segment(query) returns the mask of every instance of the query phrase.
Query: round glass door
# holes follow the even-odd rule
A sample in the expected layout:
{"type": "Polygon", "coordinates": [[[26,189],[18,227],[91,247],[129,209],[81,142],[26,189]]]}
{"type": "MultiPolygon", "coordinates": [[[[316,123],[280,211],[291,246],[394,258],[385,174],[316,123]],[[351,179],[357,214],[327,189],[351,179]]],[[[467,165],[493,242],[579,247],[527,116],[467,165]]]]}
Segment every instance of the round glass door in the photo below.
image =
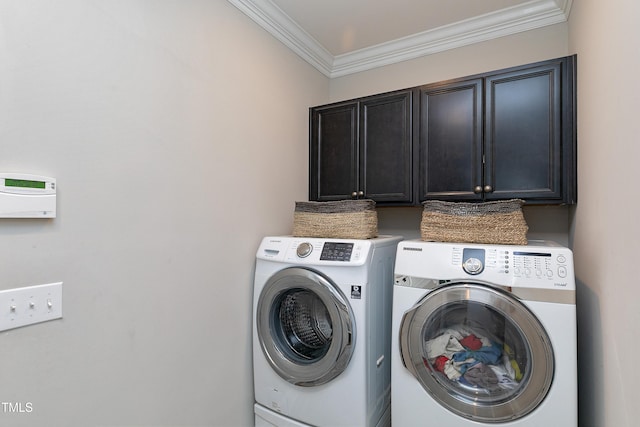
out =
{"type": "Polygon", "coordinates": [[[404,364],[432,397],[447,409],[463,417],[485,423],[505,422],[521,418],[536,408],[545,397],[552,383],[554,371],[554,355],[548,335],[538,320],[528,308],[508,293],[483,283],[458,282],[446,285],[431,292],[404,315],[401,325],[400,338],[401,351],[404,364]]]}
{"type": "Polygon", "coordinates": [[[294,385],[311,386],[323,384],[338,376],[346,367],[352,355],[355,335],[350,308],[344,295],[337,286],[320,273],[302,268],[287,268],[277,273],[268,280],[259,298],[256,315],[258,336],[263,352],[274,370],[283,378],[294,385]]]}

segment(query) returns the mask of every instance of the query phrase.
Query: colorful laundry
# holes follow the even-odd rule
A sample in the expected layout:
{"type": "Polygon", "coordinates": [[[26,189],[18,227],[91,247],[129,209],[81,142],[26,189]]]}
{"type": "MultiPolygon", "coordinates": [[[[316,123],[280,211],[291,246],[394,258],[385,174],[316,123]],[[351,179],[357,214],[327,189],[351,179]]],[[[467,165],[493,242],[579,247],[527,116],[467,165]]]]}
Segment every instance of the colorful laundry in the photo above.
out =
{"type": "Polygon", "coordinates": [[[491,340],[478,331],[464,325],[444,329],[441,334],[425,342],[425,351],[429,362],[436,371],[445,375],[449,380],[458,382],[462,385],[485,390],[489,392],[515,388],[522,377],[520,368],[514,359],[514,351],[507,345],[491,340]]]}
{"type": "Polygon", "coordinates": [[[464,348],[460,343],[458,334],[453,334],[449,332],[445,332],[445,333],[426,343],[427,355],[427,359],[432,359],[444,354],[449,359],[454,353],[465,350],[464,348]]]}
{"type": "Polygon", "coordinates": [[[464,347],[469,350],[479,350],[483,345],[481,340],[473,334],[470,334],[462,339],[461,341],[460,339],[460,344],[464,347]]]}
{"type": "Polygon", "coordinates": [[[491,391],[500,389],[498,384],[499,382],[498,378],[492,369],[483,363],[478,363],[467,370],[460,380],[462,383],[463,381],[472,386],[483,388],[491,391]]]}
{"type": "Polygon", "coordinates": [[[509,361],[509,363],[511,366],[514,372],[513,378],[517,381],[521,380],[523,375],[518,364],[515,359],[515,354],[511,347],[505,343],[504,348],[505,357],[508,357],[509,361]]]}
{"type": "Polygon", "coordinates": [[[495,365],[502,359],[502,346],[496,343],[492,343],[492,345],[487,347],[482,347],[475,351],[463,351],[455,353],[452,358],[456,362],[461,362],[472,358],[475,362],[471,364],[482,363],[490,365],[495,365]]]}
{"type": "Polygon", "coordinates": [[[437,357],[433,365],[437,371],[444,373],[446,363],[451,359],[449,359],[445,356],[440,356],[438,357],[437,357]]]}

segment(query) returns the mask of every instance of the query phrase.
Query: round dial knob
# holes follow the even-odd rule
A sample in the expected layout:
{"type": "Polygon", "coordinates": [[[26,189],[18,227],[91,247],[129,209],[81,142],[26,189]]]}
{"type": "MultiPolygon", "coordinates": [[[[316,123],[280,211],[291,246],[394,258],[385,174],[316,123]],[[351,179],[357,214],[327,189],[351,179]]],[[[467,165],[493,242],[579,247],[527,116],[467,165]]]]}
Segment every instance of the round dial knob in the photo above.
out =
{"type": "Polygon", "coordinates": [[[301,258],[302,258],[306,257],[312,253],[313,247],[310,243],[306,242],[302,242],[304,243],[299,244],[296,250],[297,256],[301,258]]]}
{"type": "Polygon", "coordinates": [[[475,258],[470,258],[463,262],[463,270],[467,273],[472,275],[476,275],[482,272],[483,270],[483,265],[481,261],[479,259],[475,258]]]}

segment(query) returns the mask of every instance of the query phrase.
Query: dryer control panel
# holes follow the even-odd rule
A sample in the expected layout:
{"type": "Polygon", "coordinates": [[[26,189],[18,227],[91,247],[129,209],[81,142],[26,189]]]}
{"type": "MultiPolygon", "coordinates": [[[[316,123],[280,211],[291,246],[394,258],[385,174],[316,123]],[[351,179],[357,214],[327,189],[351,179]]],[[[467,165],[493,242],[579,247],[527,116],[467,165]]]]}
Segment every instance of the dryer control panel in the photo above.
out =
{"type": "Polygon", "coordinates": [[[575,289],[572,251],[551,242],[533,241],[528,246],[468,244],[404,241],[399,244],[396,260],[396,274],[438,280],[445,280],[471,278],[504,286],[559,289],[575,289]]]}
{"type": "Polygon", "coordinates": [[[560,250],[550,247],[518,247],[500,246],[480,248],[459,246],[451,249],[451,261],[453,265],[461,266],[462,270],[467,274],[473,276],[479,275],[486,271],[490,273],[508,277],[512,285],[545,285],[553,282],[556,287],[566,287],[569,270],[573,267],[569,265],[571,255],[566,253],[566,250],[560,250]]]}
{"type": "Polygon", "coordinates": [[[568,274],[568,259],[566,255],[561,253],[555,254],[549,252],[513,251],[513,272],[516,277],[532,278],[532,277],[552,279],[556,278],[561,279],[565,279],[568,274]]]}

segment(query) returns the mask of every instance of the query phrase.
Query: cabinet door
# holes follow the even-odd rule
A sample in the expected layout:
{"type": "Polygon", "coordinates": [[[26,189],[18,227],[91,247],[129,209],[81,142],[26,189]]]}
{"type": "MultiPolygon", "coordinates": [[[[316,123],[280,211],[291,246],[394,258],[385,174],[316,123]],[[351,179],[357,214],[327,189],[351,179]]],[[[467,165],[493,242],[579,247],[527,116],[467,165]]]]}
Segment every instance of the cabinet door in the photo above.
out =
{"type": "Polygon", "coordinates": [[[409,90],[364,99],[360,103],[360,143],[359,184],[358,191],[363,191],[364,197],[372,199],[378,203],[397,204],[411,204],[413,200],[412,160],[413,134],[412,127],[413,123],[412,112],[413,92],[409,90]]]}
{"type": "Polygon", "coordinates": [[[477,78],[466,81],[424,86],[421,90],[420,133],[419,147],[420,153],[420,173],[419,198],[421,202],[428,199],[453,200],[482,200],[482,193],[476,188],[483,185],[482,169],[482,79],[477,78]]]}
{"type": "Polygon", "coordinates": [[[357,188],[358,142],[358,102],[348,102],[321,107],[312,108],[310,112],[310,178],[309,199],[316,201],[328,201],[350,199],[357,188]]]}
{"type": "Polygon", "coordinates": [[[485,200],[495,199],[522,198],[531,201],[557,202],[563,199],[562,178],[562,125],[562,60],[548,62],[531,68],[526,68],[486,77],[485,148],[485,186],[489,186],[485,193],[485,200]]]}

